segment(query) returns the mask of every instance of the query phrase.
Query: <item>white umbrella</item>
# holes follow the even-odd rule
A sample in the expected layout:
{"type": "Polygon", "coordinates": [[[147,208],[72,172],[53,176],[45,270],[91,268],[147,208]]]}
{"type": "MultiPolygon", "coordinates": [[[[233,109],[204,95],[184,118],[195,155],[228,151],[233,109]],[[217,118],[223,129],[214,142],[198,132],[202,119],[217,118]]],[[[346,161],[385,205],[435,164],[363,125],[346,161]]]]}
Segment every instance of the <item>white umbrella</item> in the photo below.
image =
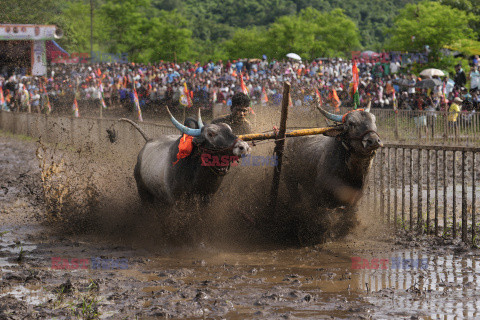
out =
{"type": "Polygon", "coordinates": [[[438,69],[430,68],[431,69],[426,69],[421,72],[420,75],[421,76],[427,77],[440,76],[445,76],[444,72],[438,69]]]}
{"type": "Polygon", "coordinates": [[[301,57],[298,54],[294,53],[288,53],[286,56],[289,58],[296,60],[297,60],[301,61],[301,57]]]}
{"type": "Polygon", "coordinates": [[[371,50],[366,50],[368,51],[364,51],[360,54],[363,56],[371,57],[372,56],[376,54],[377,54],[377,53],[371,50]]]}

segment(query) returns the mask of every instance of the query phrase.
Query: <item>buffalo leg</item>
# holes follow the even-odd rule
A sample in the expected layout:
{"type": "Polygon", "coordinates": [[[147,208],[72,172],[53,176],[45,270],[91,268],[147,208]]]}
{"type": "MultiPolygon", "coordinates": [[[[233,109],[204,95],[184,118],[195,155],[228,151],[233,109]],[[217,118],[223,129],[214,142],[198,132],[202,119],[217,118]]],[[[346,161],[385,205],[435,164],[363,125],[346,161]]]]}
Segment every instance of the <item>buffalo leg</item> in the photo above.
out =
{"type": "Polygon", "coordinates": [[[153,204],[155,199],[155,198],[147,189],[144,185],[139,173],[139,169],[138,162],[134,170],[134,176],[135,180],[136,180],[138,193],[143,204],[153,204]]]}

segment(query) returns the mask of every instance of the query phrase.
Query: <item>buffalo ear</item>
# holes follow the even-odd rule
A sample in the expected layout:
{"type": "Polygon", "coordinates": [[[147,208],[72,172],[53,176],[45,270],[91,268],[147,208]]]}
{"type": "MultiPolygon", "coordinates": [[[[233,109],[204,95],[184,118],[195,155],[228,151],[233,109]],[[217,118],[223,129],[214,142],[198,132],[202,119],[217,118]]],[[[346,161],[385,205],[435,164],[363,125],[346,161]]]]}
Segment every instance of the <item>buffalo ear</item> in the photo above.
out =
{"type": "Polygon", "coordinates": [[[344,131],[344,126],[345,125],[341,124],[330,128],[329,130],[324,133],[323,134],[323,135],[331,137],[335,137],[343,133],[344,131]]]}

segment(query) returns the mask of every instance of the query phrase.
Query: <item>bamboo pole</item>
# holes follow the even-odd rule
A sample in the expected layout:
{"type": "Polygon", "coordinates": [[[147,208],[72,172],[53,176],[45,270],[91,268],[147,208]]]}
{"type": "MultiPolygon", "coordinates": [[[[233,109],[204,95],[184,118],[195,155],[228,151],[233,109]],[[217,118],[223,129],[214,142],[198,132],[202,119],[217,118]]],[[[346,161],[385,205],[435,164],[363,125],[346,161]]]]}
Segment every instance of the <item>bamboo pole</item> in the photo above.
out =
{"type": "MultiPolygon", "coordinates": [[[[324,134],[324,133],[335,130],[335,127],[329,127],[325,128],[318,128],[304,129],[296,130],[285,133],[285,137],[296,137],[310,135],[324,134]]],[[[262,133],[260,134],[247,134],[238,136],[238,138],[244,141],[261,140],[276,139],[277,137],[276,133],[262,133]]]]}

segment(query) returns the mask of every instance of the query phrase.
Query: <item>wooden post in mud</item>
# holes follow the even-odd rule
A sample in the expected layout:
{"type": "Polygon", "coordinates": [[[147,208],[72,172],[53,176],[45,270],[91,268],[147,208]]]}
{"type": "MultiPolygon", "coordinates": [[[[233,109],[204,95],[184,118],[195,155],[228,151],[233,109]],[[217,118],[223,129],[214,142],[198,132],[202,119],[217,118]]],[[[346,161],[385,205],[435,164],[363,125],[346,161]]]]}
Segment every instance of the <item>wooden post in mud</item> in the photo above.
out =
{"type": "Polygon", "coordinates": [[[278,191],[280,179],[284,148],[285,140],[286,127],[290,94],[290,83],[286,81],[284,84],[283,91],[282,108],[281,115],[279,132],[275,142],[274,154],[277,156],[277,165],[274,169],[274,173],[271,191],[270,196],[270,207],[272,211],[272,215],[274,213],[278,196],[278,191]]]}
{"type": "Polygon", "coordinates": [[[396,110],[394,111],[395,119],[395,129],[394,133],[396,141],[400,140],[399,139],[398,128],[398,110],[396,110]]]}

